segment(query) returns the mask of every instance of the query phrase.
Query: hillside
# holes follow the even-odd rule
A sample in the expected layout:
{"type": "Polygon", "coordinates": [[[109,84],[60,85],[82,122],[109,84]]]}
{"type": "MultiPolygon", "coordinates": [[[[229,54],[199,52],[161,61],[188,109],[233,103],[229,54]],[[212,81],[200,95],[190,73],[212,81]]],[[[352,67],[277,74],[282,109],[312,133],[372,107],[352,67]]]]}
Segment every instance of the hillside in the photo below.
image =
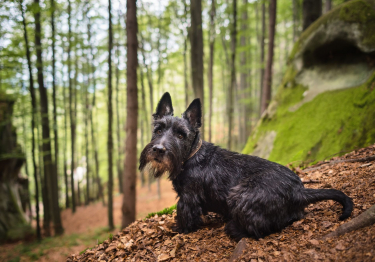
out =
{"type": "MultiPolygon", "coordinates": [[[[324,236],[333,231],[340,225],[347,222],[356,217],[375,204],[375,182],[373,174],[375,170],[375,161],[354,162],[323,162],[318,164],[310,171],[297,170],[297,174],[306,182],[305,186],[312,188],[335,188],[343,191],[354,200],[354,210],[351,218],[345,221],[339,221],[338,217],[341,212],[341,206],[331,200],[310,205],[306,210],[306,215],[304,219],[295,222],[290,226],[280,232],[266,237],[258,241],[249,238],[245,240],[244,251],[236,261],[279,261],[283,259],[290,261],[315,261],[319,259],[341,261],[371,261],[375,255],[374,245],[375,239],[375,225],[351,232],[337,238],[325,240],[320,240],[324,236]]],[[[171,230],[174,220],[175,212],[171,215],[156,216],[142,220],[138,220],[111,238],[80,254],[71,255],[67,260],[68,262],[77,261],[215,261],[222,261],[231,257],[237,243],[228,237],[224,232],[224,223],[219,216],[212,213],[205,216],[205,226],[196,232],[188,234],[177,234],[171,230]]],[[[357,159],[375,155],[375,144],[367,148],[361,149],[331,160],[342,160],[357,159]]]]}

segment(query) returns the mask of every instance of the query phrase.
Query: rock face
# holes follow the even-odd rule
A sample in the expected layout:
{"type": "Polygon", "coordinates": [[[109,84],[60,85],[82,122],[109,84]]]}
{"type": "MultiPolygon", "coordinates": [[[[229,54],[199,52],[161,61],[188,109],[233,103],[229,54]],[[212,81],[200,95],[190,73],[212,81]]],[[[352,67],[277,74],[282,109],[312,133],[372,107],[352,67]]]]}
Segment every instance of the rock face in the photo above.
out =
{"type": "Polygon", "coordinates": [[[307,161],[322,160],[333,154],[352,150],[357,147],[363,147],[375,142],[375,0],[353,0],[337,7],[319,19],[303,32],[292,50],[287,71],[279,88],[269,107],[262,117],[243,152],[248,154],[252,153],[283,164],[298,160],[307,161]],[[273,139],[268,139],[271,133],[277,136],[273,139]]]}
{"type": "Polygon", "coordinates": [[[21,238],[30,232],[30,227],[28,223],[28,219],[25,214],[26,207],[28,202],[28,179],[20,177],[20,170],[25,160],[25,157],[20,147],[17,143],[16,133],[12,124],[12,117],[14,100],[4,94],[0,93],[0,241],[21,238]]]}

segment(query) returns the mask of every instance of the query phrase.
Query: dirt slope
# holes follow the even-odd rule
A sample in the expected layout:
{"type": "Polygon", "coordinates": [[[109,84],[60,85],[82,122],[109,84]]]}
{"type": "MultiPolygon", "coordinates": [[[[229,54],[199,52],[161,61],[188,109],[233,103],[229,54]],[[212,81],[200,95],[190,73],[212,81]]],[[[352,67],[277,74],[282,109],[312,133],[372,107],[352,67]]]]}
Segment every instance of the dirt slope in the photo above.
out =
{"type": "MultiPolygon", "coordinates": [[[[236,245],[224,232],[224,224],[220,217],[214,214],[210,214],[205,217],[206,225],[195,233],[185,234],[176,234],[171,229],[175,214],[143,220],[138,220],[121,232],[114,236],[112,240],[108,240],[81,255],[71,255],[66,261],[223,261],[230,257],[236,245]]],[[[309,206],[306,210],[306,216],[303,220],[297,221],[279,233],[273,234],[258,241],[251,239],[246,239],[246,247],[243,254],[237,261],[322,261],[375,261],[375,225],[347,234],[338,238],[327,240],[319,240],[326,234],[333,231],[340,225],[348,221],[339,221],[338,217],[341,212],[341,206],[333,201],[324,201],[309,206]]],[[[368,162],[340,163],[333,165],[324,164],[317,170],[306,172],[300,170],[296,171],[304,181],[314,181],[314,183],[307,183],[305,187],[318,188],[333,188],[340,189],[353,198],[355,206],[352,218],[357,216],[375,203],[375,162],[368,162]]],[[[375,154],[375,144],[373,146],[350,153],[338,159],[360,158],[375,154]]]]}

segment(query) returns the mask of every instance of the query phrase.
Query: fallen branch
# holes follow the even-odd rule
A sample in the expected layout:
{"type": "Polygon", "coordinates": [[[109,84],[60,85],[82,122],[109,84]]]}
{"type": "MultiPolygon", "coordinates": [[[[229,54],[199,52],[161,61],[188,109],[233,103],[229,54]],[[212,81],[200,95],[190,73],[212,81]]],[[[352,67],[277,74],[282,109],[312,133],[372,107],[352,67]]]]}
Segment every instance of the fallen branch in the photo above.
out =
{"type": "Polygon", "coordinates": [[[361,214],[350,221],[342,225],[332,232],[323,237],[323,239],[339,236],[352,231],[355,230],[371,225],[375,223],[375,205],[374,205],[361,214]]]}
{"type": "Polygon", "coordinates": [[[317,166],[304,169],[303,172],[310,171],[318,170],[319,169],[323,167],[326,167],[327,164],[329,166],[334,165],[339,163],[348,162],[361,162],[374,161],[375,159],[375,155],[371,155],[373,156],[363,157],[365,158],[348,159],[338,160],[334,160],[327,162],[322,163],[317,166]]]}

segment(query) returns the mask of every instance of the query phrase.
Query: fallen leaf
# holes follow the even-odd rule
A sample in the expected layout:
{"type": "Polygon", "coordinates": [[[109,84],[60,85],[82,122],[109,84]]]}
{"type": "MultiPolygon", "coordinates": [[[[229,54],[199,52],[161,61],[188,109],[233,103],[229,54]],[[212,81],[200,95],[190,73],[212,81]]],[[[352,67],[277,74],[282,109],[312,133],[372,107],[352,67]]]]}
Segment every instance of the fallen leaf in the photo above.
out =
{"type": "Polygon", "coordinates": [[[340,242],[336,245],[335,249],[336,247],[336,250],[342,251],[346,249],[342,242],[340,242]]]}
{"type": "Polygon", "coordinates": [[[163,253],[158,256],[158,261],[165,261],[171,258],[169,255],[163,253]]]}
{"type": "Polygon", "coordinates": [[[315,239],[310,239],[312,240],[307,240],[313,245],[319,245],[319,241],[315,239]]]}

